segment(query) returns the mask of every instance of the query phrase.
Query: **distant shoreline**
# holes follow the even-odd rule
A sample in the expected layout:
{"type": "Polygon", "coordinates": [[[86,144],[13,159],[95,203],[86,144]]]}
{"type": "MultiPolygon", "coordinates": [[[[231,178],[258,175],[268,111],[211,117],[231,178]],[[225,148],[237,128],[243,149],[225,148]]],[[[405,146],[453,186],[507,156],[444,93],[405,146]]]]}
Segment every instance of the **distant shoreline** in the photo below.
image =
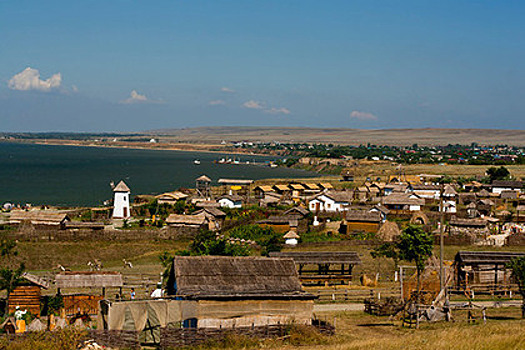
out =
{"type": "Polygon", "coordinates": [[[177,148],[174,144],[160,143],[152,143],[150,147],[143,145],[136,145],[132,143],[126,143],[118,142],[114,144],[102,143],[93,143],[93,141],[65,140],[61,140],[51,139],[43,141],[39,139],[18,139],[14,140],[3,140],[4,142],[24,144],[34,144],[41,145],[62,146],[86,147],[99,148],[124,149],[164,151],[174,151],[198,153],[223,154],[241,155],[250,156],[260,156],[273,157],[271,156],[282,157],[277,155],[272,155],[261,153],[250,153],[226,150],[222,151],[209,149],[212,147],[221,147],[221,145],[207,144],[200,147],[187,143],[179,144],[182,146],[177,148]],[[170,145],[167,147],[156,147],[152,145],[170,145]]]}

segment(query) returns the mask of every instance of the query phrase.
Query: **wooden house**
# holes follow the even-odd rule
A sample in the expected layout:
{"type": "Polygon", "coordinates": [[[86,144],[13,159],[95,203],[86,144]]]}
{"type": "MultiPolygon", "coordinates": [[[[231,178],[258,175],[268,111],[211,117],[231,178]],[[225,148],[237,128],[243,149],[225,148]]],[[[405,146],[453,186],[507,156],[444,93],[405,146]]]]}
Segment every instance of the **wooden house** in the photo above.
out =
{"type": "Polygon", "coordinates": [[[340,212],[344,211],[347,206],[352,202],[353,198],[353,193],[350,191],[326,191],[319,194],[309,201],[308,206],[310,211],[315,212],[340,212]]]}
{"type": "Polygon", "coordinates": [[[455,235],[468,236],[480,238],[487,236],[490,233],[487,221],[482,219],[466,219],[458,218],[454,216],[450,219],[447,231],[449,235],[455,235]]]}
{"type": "Polygon", "coordinates": [[[437,185],[417,184],[411,185],[413,184],[409,185],[409,191],[416,194],[417,195],[421,198],[432,200],[436,200],[439,199],[440,195],[441,187],[437,185]]]}
{"type": "Polygon", "coordinates": [[[172,192],[168,192],[155,196],[159,204],[168,204],[173,205],[177,203],[178,201],[183,200],[187,200],[185,199],[189,196],[179,191],[174,191],[172,192]]]}
{"type": "Polygon", "coordinates": [[[204,215],[208,221],[209,229],[213,231],[222,229],[223,224],[226,217],[226,213],[217,208],[211,207],[205,207],[205,208],[198,210],[193,213],[193,216],[200,215],[204,215]]]}
{"type": "Polygon", "coordinates": [[[352,273],[354,266],[362,263],[357,252],[340,251],[332,252],[316,252],[310,251],[308,252],[274,252],[270,253],[270,257],[289,258],[293,259],[298,270],[300,280],[304,283],[314,282],[331,283],[335,283],[348,282],[352,280],[352,273]]]}
{"type": "Polygon", "coordinates": [[[415,194],[391,194],[382,198],[382,205],[386,207],[387,209],[392,210],[417,211],[421,210],[421,207],[425,204],[425,200],[421,198],[415,194]]]}
{"type": "Polygon", "coordinates": [[[264,227],[270,227],[276,232],[280,233],[284,233],[289,231],[294,230],[301,233],[306,232],[307,228],[307,219],[298,215],[293,214],[289,215],[272,215],[265,219],[256,222],[260,225],[264,227]]]}
{"type": "Polygon", "coordinates": [[[199,328],[226,328],[248,326],[261,326],[290,323],[301,324],[311,324],[313,313],[313,302],[314,296],[304,291],[300,283],[293,260],[287,259],[256,257],[230,257],[208,256],[188,257],[178,256],[174,258],[167,284],[167,291],[169,296],[176,296],[179,300],[196,302],[196,310],[193,324],[199,328]]]}
{"type": "Polygon", "coordinates": [[[275,194],[275,191],[272,186],[268,185],[260,185],[254,188],[254,194],[257,199],[263,199],[268,194],[275,194]]]}
{"type": "Polygon", "coordinates": [[[98,313],[99,303],[105,296],[108,288],[118,289],[119,294],[122,294],[123,281],[122,276],[119,272],[109,271],[65,271],[55,276],[55,282],[58,294],[63,296],[65,313],[69,316],[77,314],[88,314],[93,315],[98,313]],[[77,293],[87,288],[101,288],[101,294],[93,294],[77,293]],[[65,290],[73,291],[73,294],[63,294],[65,290]]]}
{"type": "Polygon", "coordinates": [[[459,251],[456,255],[454,260],[455,264],[455,284],[457,288],[473,290],[478,292],[485,291],[495,292],[499,290],[517,290],[512,272],[506,265],[514,258],[525,256],[525,252],[478,251],[459,251]]]}
{"type": "Polygon", "coordinates": [[[41,277],[27,273],[22,273],[23,280],[8,296],[8,313],[13,313],[16,309],[16,307],[20,307],[21,310],[26,310],[33,315],[38,316],[40,315],[41,305],[41,288],[48,289],[49,287],[49,282],[41,277]]]}
{"type": "Polygon", "coordinates": [[[492,193],[499,194],[504,191],[516,191],[519,193],[523,190],[524,186],[524,182],[520,181],[494,180],[491,185],[492,193]]]}
{"type": "Polygon", "coordinates": [[[344,220],[341,222],[339,233],[346,234],[356,232],[361,232],[376,233],[379,229],[383,221],[382,218],[381,213],[376,211],[372,212],[365,210],[350,210],[345,212],[344,220]]]}
{"type": "Polygon", "coordinates": [[[292,183],[287,186],[290,188],[292,197],[294,198],[298,198],[302,197],[305,193],[306,188],[301,184],[297,183],[292,183]]]}
{"type": "Polygon", "coordinates": [[[166,220],[166,224],[171,227],[201,228],[205,228],[208,224],[209,221],[204,213],[200,213],[196,215],[174,214],[170,214],[166,220]]]}
{"type": "Polygon", "coordinates": [[[54,211],[42,210],[35,210],[27,211],[17,210],[11,212],[9,219],[9,223],[14,225],[18,225],[22,223],[27,222],[34,226],[38,228],[59,229],[64,229],[66,222],[71,221],[67,213],[54,211]]]}

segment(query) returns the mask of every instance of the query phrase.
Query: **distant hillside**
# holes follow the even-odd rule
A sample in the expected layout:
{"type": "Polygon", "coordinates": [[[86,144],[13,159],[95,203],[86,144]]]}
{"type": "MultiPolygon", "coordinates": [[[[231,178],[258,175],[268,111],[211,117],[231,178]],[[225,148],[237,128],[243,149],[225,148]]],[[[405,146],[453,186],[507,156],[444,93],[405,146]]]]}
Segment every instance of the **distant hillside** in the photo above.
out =
{"type": "Polygon", "coordinates": [[[415,129],[393,129],[373,130],[330,128],[254,127],[201,127],[197,128],[173,129],[152,130],[145,133],[168,139],[174,139],[184,142],[194,142],[214,144],[219,143],[223,140],[228,141],[264,141],[323,143],[331,143],[355,145],[370,143],[381,145],[411,145],[415,143],[425,145],[470,144],[474,142],[481,144],[503,144],[519,146],[525,146],[525,130],[475,129],[439,129],[435,128],[415,129]]]}

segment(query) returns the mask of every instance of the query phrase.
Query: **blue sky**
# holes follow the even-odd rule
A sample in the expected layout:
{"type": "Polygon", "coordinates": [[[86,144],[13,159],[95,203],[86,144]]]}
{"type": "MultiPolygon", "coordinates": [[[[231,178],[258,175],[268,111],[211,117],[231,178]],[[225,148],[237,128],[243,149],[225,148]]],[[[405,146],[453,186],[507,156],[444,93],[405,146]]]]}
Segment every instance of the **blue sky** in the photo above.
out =
{"type": "Polygon", "coordinates": [[[525,4],[511,1],[304,1],[6,1],[0,0],[0,131],[136,131],[148,129],[222,125],[290,126],[369,128],[444,127],[525,129],[525,4]]]}

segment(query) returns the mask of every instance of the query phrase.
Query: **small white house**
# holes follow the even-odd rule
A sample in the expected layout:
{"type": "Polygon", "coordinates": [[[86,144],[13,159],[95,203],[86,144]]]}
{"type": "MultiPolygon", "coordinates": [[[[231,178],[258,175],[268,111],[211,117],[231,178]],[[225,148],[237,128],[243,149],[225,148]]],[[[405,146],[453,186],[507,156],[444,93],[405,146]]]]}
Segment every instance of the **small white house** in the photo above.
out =
{"type": "Polygon", "coordinates": [[[351,203],[352,199],[352,193],[344,191],[328,191],[320,194],[316,196],[311,200],[309,202],[308,206],[310,211],[315,212],[321,211],[332,212],[340,212],[344,211],[347,206],[351,203]]]}
{"type": "Polygon", "coordinates": [[[283,237],[285,240],[285,244],[288,245],[294,246],[298,244],[298,239],[301,237],[294,231],[296,230],[291,230],[287,232],[283,237]]]}
{"type": "Polygon", "coordinates": [[[499,194],[500,194],[505,191],[516,191],[519,193],[523,191],[524,183],[521,181],[510,181],[500,180],[496,180],[492,182],[492,193],[499,194]]]}
{"type": "Polygon", "coordinates": [[[218,201],[220,207],[226,207],[231,209],[236,208],[242,208],[242,197],[237,195],[225,195],[221,197],[220,197],[218,201]]]}
{"type": "Polygon", "coordinates": [[[112,218],[117,219],[125,219],[131,217],[129,199],[130,201],[130,190],[128,186],[123,182],[125,181],[120,181],[117,186],[113,189],[114,195],[114,206],[112,218]]]}

